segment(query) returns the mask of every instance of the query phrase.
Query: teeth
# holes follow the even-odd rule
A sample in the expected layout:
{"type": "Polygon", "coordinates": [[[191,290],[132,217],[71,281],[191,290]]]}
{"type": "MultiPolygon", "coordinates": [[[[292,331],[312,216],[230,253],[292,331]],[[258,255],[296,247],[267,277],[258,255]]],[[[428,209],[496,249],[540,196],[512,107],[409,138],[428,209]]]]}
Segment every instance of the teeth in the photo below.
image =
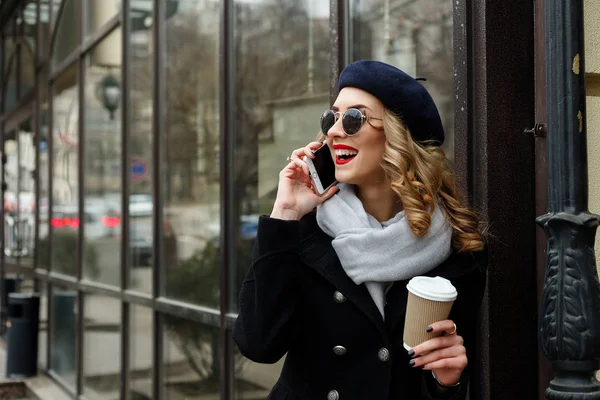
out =
{"type": "Polygon", "coordinates": [[[358,151],[344,150],[335,150],[336,157],[337,156],[354,156],[358,154],[358,151]]]}

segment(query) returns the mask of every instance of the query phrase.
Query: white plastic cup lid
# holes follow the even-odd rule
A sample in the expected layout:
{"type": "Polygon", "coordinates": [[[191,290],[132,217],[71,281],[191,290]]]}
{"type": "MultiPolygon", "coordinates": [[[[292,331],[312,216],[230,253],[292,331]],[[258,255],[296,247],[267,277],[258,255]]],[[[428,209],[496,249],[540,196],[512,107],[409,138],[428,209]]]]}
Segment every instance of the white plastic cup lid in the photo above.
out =
{"type": "Polygon", "coordinates": [[[430,300],[443,302],[456,300],[457,296],[457,291],[450,281],[439,276],[435,277],[418,276],[411,279],[407,285],[407,289],[414,294],[420,297],[430,300]]]}

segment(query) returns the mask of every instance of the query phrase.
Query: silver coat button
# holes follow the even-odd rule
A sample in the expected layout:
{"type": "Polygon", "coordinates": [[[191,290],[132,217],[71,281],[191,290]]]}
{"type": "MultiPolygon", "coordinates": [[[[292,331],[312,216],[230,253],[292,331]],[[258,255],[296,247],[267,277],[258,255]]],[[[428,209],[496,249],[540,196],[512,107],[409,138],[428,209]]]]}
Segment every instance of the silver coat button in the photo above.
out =
{"type": "Polygon", "coordinates": [[[340,356],[346,354],[347,350],[344,346],[335,346],[333,349],[334,354],[340,356]]]}
{"type": "Polygon", "coordinates": [[[340,397],[338,392],[336,391],[338,390],[332,390],[328,392],[327,396],[327,400],[339,400],[340,397]]]}
{"type": "Polygon", "coordinates": [[[334,294],[334,300],[338,303],[343,303],[346,301],[346,297],[340,292],[339,291],[335,291],[334,294]]]}
{"type": "Polygon", "coordinates": [[[382,347],[378,352],[378,358],[383,362],[387,362],[390,358],[390,354],[388,349],[384,347],[382,347]]]}

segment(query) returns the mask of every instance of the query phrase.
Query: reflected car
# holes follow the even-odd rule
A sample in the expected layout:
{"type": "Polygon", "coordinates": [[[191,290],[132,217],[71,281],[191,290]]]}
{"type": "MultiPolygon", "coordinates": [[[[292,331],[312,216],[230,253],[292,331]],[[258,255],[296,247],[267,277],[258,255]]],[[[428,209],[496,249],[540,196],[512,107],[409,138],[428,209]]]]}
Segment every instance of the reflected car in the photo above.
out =
{"type": "MultiPolygon", "coordinates": [[[[120,215],[118,206],[107,202],[102,199],[97,199],[94,198],[85,200],[85,222],[85,235],[86,239],[93,239],[115,237],[120,233],[120,215]]],[[[54,229],[69,230],[78,230],[80,223],[78,205],[71,204],[53,205],[52,210],[51,224],[54,229]]]]}

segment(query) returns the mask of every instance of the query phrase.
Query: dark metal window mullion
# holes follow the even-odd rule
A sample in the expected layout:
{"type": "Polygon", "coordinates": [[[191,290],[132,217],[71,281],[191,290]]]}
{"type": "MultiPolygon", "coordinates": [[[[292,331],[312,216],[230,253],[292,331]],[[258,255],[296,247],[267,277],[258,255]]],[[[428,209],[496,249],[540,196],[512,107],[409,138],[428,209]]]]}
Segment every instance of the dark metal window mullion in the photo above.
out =
{"type": "MultiPolygon", "coordinates": [[[[16,15],[14,31],[15,33],[13,43],[16,45],[14,51],[16,55],[16,77],[15,104],[18,104],[19,102],[21,90],[21,51],[22,49],[21,42],[23,31],[23,17],[22,10],[25,5],[21,4],[17,7],[16,15]],[[21,21],[20,25],[16,22],[20,20],[21,21]]],[[[19,203],[18,194],[17,196],[17,217],[19,216],[18,207],[19,203]]]]}
{"type": "MultiPolygon", "coordinates": [[[[165,2],[161,0],[153,0],[153,39],[154,45],[153,64],[153,121],[152,128],[153,166],[152,170],[153,194],[153,235],[154,251],[153,280],[153,298],[155,299],[161,296],[164,292],[163,288],[162,271],[164,267],[162,237],[162,181],[161,168],[163,149],[161,145],[161,141],[164,124],[165,96],[164,66],[165,40],[165,2]]],[[[153,374],[152,393],[152,399],[161,400],[163,369],[163,334],[162,330],[163,320],[161,313],[153,308],[153,343],[152,370],[153,374]]]]}
{"type": "MultiPolygon", "coordinates": [[[[77,268],[76,270],[78,286],[77,295],[77,311],[76,358],[76,381],[75,390],[78,396],[83,393],[84,347],[84,331],[85,293],[79,285],[84,276],[83,269],[85,234],[85,176],[84,172],[85,164],[85,140],[86,136],[85,111],[85,97],[86,69],[85,56],[79,51],[77,68],[78,96],[78,155],[77,159],[78,167],[78,185],[79,223],[77,247],[77,268]]],[[[86,10],[87,2],[83,1],[80,5],[80,22],[78,28],[78,36],[79,34],[78,47],[81,48],[84,36],[84,18],[86,10]]]]}
{"type": "Polygon", "coordinates": [[[345,11],[347,1],[343,0],[330,0],[330,21],[329,26],[330,48],[330,81],[330,104],[333,104],[337,96],[337,83],[340,73],[346,62],[345,57],[347,52],[345,42],[345,37],[339,33],[345,32],[345,27],[348,25],[345,19],[349,14],[345,11]]]}
{"type": "MultiPolygon", "coordinates": [[[[54,105],[54,83],[48,82],[48,148],[48,216],[47,220],[48,227],[47,246],[48,250],[46,254],[47,268],[48,275],[46,279],[49,281],[49,277],[52,270],[52,259],[51,254],[52,250],[53,232],[51,222],[53,214],[53,204],[54,200],[53,191],[54,182],[53,175],[54,168],[53,139],[53,128],[54,118],[53,113],[54,105]]],[[[54,287],[48,284],[47,301],[47,316],[48,322],[47,329],[46,364],[49,371],[51,368],[51,361],[53,337],[52,331],[53,323],[53,314],[52,310],[53,302],[53,294],[54,287]]]]}
{"type": "MultiPolygon", "coordinates": [[[[34,88],[35,92],[34,99],[34,127],[35,165],[34,182],[35,188],[34,197],[35,201],[34,220],[34,237],[33,260],[33,267],[34,271],[38,268],[38,264],[39,221],[40,189],[39,185],[40,165],[39,149],[41,124],[40,119],[40,68],[38,68],[39,54],[39,43],[38,36],[39,30],[40,0],[36,0],[36,28],[35,43],[34,66],[34,88]]],[[[39,293],[41,287],[39,283],[39,279],[34,279],[34,292],[39,293]]]]}
{"type": "Polygon", "coordinates": [[[234,363],[230,358],[233,353],[230,349],[232,345],[230,338],[230,331],[226,329],[226,316],[229,310],[229,269],[233,268],[235,257],[235,169],[234,158],[235,146],[235,119],[234,114],[235,100],[235,48],[233,27],[235,0],[224,0],[221,5],[220,54],[220,81],[221,87],[220,98],[220,201],[222,209],[220,214],[221,234],[220,238],[221,260],[219,267],[220,271],[220,301],[219,330],[220,396],[221,400],[228,400],[232,398],[234,374],[230,365],[234,363]]]}
{"type": "MultiPolygon", "coordinates": [[[[129,285],[129,230],[130,226],[129,215],[130,170],[129,165],[130,99],[129,89],[130,65],[130,33],[131,29],[130,18],[130,0],[122,0],[121,18],[122,34],[121,38],[122,50],[121,77],[121,172],[122,185],[121,222],[121,289],[123,294],[129,285]]],[[[131,333],[130,322],[131,307],[129,303],[122,301],[121,306],[121,352],[120,375],[121,379],[120,392],[120,399],[124,400],[128,398],[130,382],[129,378],[130,360],[129,354],[131,333]]]]}

